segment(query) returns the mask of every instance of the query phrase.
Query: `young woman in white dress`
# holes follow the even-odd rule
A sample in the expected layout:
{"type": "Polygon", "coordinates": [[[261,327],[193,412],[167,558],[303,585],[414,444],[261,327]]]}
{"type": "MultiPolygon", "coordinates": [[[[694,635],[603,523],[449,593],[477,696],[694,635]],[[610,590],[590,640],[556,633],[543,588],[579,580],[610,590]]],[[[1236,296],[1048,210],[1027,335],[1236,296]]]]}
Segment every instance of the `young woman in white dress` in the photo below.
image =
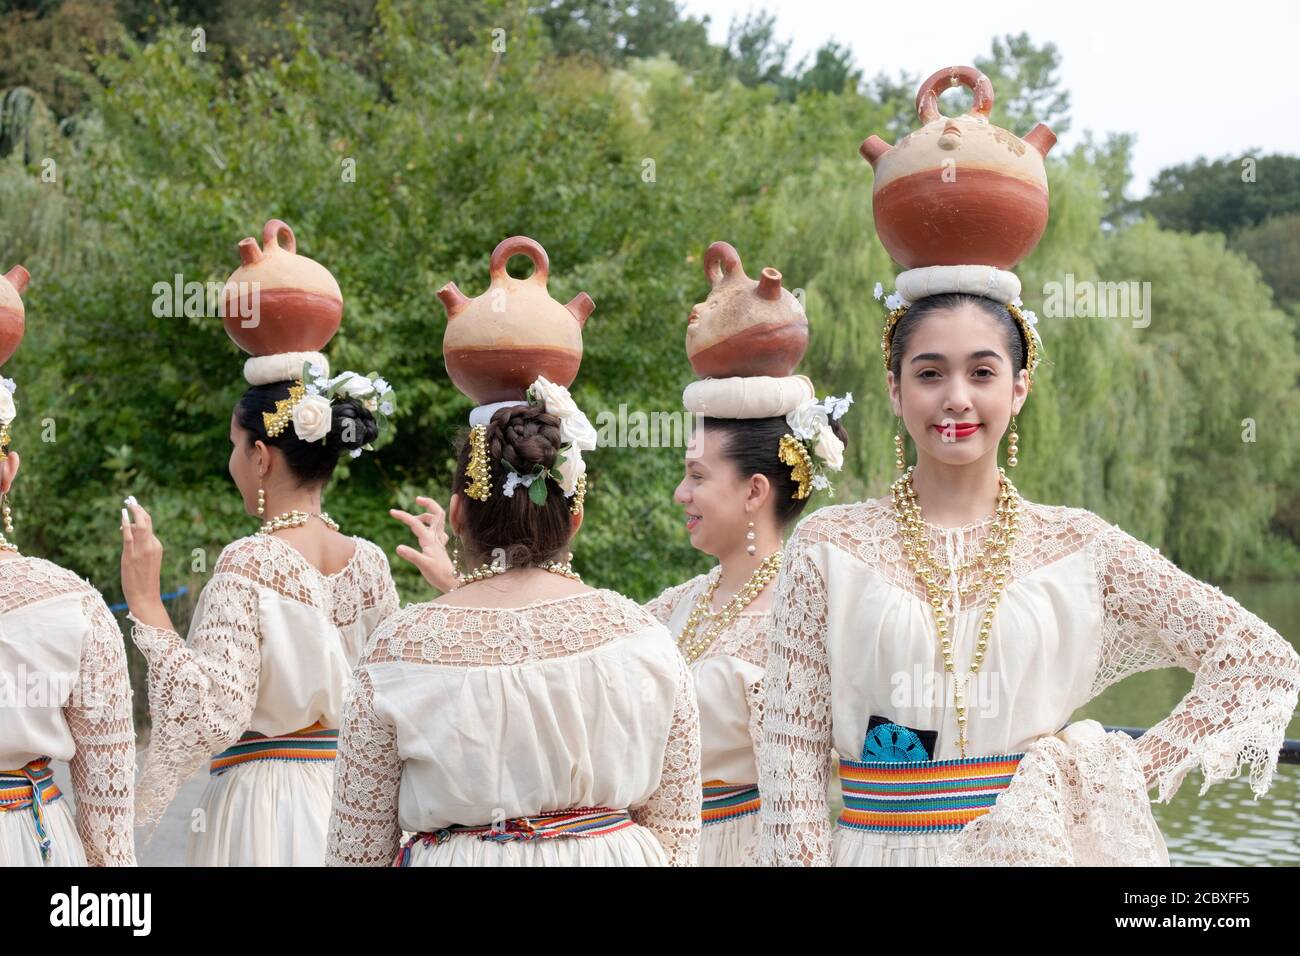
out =
{"type": "MultiPolygon", "coordinates": [[[[81,577],[46,560],[19,554],[15,545],[0,534],[0,674],[6,678],[0,696],[0,782],[0,866],[135,866],[132,820],[135,742],[127,661],[122,634],[99,592],[81,577]],[[68,761],[76,807],[75,816],[54,781],[50,761],[68,761]]],[[[7,499],[17,475],[20,461],[17,451],[5,450],[14,409],[9,380],[0,380],[0,494],[7,534],[14,534],[7,499]]]]}
{"type": "Polygon", "coordinates": [[[229,470],[248,512],[266,518],[261,530],[224,547],[199,598],[185,643],[175,631],[159,595],[162,548],[147,510],[128,498],[131,521],[123,524],[122,582],[134,626],[133,639],[149,663],[150,741],[139,786],[138,824],[153,827],[181,786],[200,765],[209,764],[210,779],[191,820],[188,865],[319,865],[323,862],[337,734],[347,682],[370,633],[399,606],[386,555],[371,541],[343,534],[322,509],[322,491],[343,451],[360,449],[377,436],[373,407],[387,385],[347,373],[351,384],[327,396],[324,379],[312,383],[314,392],[288,380],[253,385],[239,401],[231,418],[229,470]]]}
{"type": "Polygon", "coordinates": [[[890,312],[883,343],[891,401],[916,446],[916,464],[897,480],[890,497],[822,509],[801,522],[790,540],[775,597],[774,641],[769,654],[760,773],[763,861],[789,865],[1058,864],[1168,864],[1167,850],[1150,813],[1149,786],[1167,802],[1191,768],[1204,771],[1204,789],[1248,766],[1255,796],[1267,791],[1300,685],[1300,656],[1278,633],[1216,588],[1188,576],[1155,550],[1087,510],[1023,501],[997,464],[1000,439],[1010,428],[1009,467],[1020,453],[1013,419],[1028,398],[1037,347],[1032,314],[1019,311],[1016,290],[997,299],[974,295],[919,295],[890,312]],[[1072,713],[1114,682],[1134,672],[1170,665],[1195,671],[1195,685],[1171,715],[1134,741],[1088,720],[1066,726],[1072,713]],[[845,810],[834,825],[828,816],[828,755],[839,756],[845,810]]]}
{"type": "MultiPolygon", "coordinates": [[[[477,410],[454,476],[448,517],[473,570],[460,585],[432,602],[409,605],[378,628],[353,679],[341,731],[327,864],[380,866],[627,866],[694,865],[699,842],[699,723],[689,672],[664,628],[646,610],[618,594],[585,586],[564,559],[581,522],[585,477],[580,451],[594,447],[595,434],[563,389],[545,382],[533,403],[477,410]]],[[[440,512],[422,532],[422,559],[433,582],[453,577],[438,532],[440,512]]]]}
{"type": "MultiPolygon", "coordinates": [[[[684,476],[673,497],[684,509],[687,532],[694,547],[718,559],[716,567],[662,593],[645,606],[669,628],[690,667],[700,710],[702,797],[701,866],[757,866],[760,797],[756,759],[761,740],[763,682],[771,624],[772,594],[781,559],[783,533],[802,512],[810,499],[780,457],[782,439],[792,431],[785,416],[756,418],[703,418],[686,451],[684,476]]],[[[834,463],[839,465],[846,436],[837,420],[828,422],[839,442],[834,463]]]]}

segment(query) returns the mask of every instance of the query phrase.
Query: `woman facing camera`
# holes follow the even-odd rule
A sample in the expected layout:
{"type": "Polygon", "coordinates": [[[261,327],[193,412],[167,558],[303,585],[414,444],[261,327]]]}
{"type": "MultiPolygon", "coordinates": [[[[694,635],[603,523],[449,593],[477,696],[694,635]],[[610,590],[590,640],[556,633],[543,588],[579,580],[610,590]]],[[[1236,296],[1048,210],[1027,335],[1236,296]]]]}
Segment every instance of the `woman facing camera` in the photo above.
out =
{"type": "MultiPolygon", "coordinates": [[[[353,679],[341,735],[327,862],[332,865],[472,866],[693,866],[698,848],[699,725],[690,676],[663,627],[639,606],[614,592],[586,587],[568,563],[570,542],[581,524],[585,481],[581,452],[595,447],[595,432],[564,389],[539,377],[523,401],[476,408],[454,475],[448,518],[470,567],[456,587],[435,601],[405,607],[375,633],[353,679]]],[[[425,575],[434,582],[453,578],[452,563],[440,548],[424,548],[425,575]]]]}
{"type": "Polygon", "coordinates": [[[208,762],[210,777],[195,814],[187,856],[188,865],[320,865],[324,859],[337,736],[347,682],[371,631],[399,606],[386,555],[373,542],[344,534],[322,508],[322,492],[344,450],[356,454],[378,435],[376,416],[391,409],[388,385],[347,371],[331,379],[320,355],[293,380],[279,355],[254,359],[245,367],[252,385],[236,405],[230,424],[230,473],[248,512],[264,520],[259,532],[229,543],[222,551],[199,597],[186,643],[175,631],[159,595],[162,548],[147,510],[129,498],[130,522],[124,508],[122,582],[134,626],[133,639],[148,661],[151,738],[141,778],[137,814],[141,825],[154,825],[192,771],[208,762]]]}

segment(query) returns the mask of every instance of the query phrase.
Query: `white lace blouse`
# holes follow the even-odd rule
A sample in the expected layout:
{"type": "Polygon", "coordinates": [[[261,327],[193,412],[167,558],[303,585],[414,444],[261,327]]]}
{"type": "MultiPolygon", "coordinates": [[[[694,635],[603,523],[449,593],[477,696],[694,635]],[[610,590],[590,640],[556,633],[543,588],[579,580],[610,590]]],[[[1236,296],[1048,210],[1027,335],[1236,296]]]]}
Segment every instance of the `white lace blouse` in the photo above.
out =
{"type": "MultiPolygon", "coordinates": [[[[1205,786],[1236,775],[1245,762],[1257,797],[1268,789],[1300,685],[1300,656],[1277,632],[1218,589],[1188,576],[1152,548],[1086,510],[1024,502],[1009,582],[995,613],[981,677],[971,685],[967,755],[1030,754],[984,826],[979,819],[961,831],[965,862],[1076,862],[1081,844],[1103,849],[1105,828],[1124,828],[1145,859],[1158,862],[1163,848],[1150,816],[1147,786],[1168,802],[1190,768],[1202,767],[1205,786]],[[1113,734],[1070,751],[1055,736],[1076,709],[1131,673],[1172,665],[1195,672],[1195,685],[1173,712],[1133,744],[1113,734]],[[1033,846],[1013,835],[1010,807],[1034,808],[1054,845],[1033,846]],[[1069,808],[1090,806],[1093,812],[1068,821],[1069,808]],[[1070,801],[1047,789],[1076,786],[1070,801]],[[1136,786],[1126,785],[1122,760],[1130,763],[1136,786]]],[[[938,733],[933,759],[958,757],[956,723],[931,608],[903,552],[890,500],[877,499],[826,508],[804,519],[791,539],[778,583],[766,686],[763,744],[760,756],[761,858],[768,864],[809,864],[888,859],[896,835],[845,831],[828,821],[827,790],[831,753],[859,760],[870,715],[881,715],[906,727],[938,733]]],[[[988,595],[987,588],[947,607],[956,671],[967,674],[988,595]]],[[[992,520],[956,529],[927,528],[931,549],[952,567],[980,548],[992,520]]]]}
{"type": "MultiPolygon", "coordinates": [[[[690,666],[700,712],[701,780],[755,785],[758,780],[756,756],[761,742],[763,682],[771,621],[770,609],[743,611],[690,666]]],[[[666,590],[645,607],[664,624],[675,638],[680,635],[692,609],[721,573],[719,565],[711,570],[666,590]]]]}
{"type": "Polygon", "coordinates": [[[644,609],[612,591],[597,590],[511,609],[490,609],[426,603],[406,606],[375,633],[353,680],[341,730],[326,865],[391,865],[403,832],[431,832],[452,824],[475,825],[573,807],[628,808],[633,821],[653,832],[670,865],[694,865],[700,834],[699,722],[689,675],[670,637],[644,609]]]}
{"type": "Polygon", "coordinates": [[[374,543],[358,537],[352,558],[336,574],[324,575],[290,544],[274,535],[254,535],[236,540],[223,549],[197,603],[186,643],[174,631],[144,625],[134,618],[133,639],[148,661],[151,734],[137,799],[137,826],[154,826],[182,783],[204,762],[237,741],[246,730],[277,737],[319,723],[330,728],[339,727],[347,683],[370,633],[399,606],[386,554],[374,543]]]}
{"type": "Polygon", "coordinates": [[[69,762],[76,804],[76,824],[87,862],[93,866],[133,866],[135,862],[131,822],[135,756],[132,701],[123,636],[98,590],[71,572],[40,558],[23,557],[0,561],[0,675],[9,675],[11,683],[0,692],[14,696],[0,708],[0,769],[15,770],[40,757],[69,762]]]}

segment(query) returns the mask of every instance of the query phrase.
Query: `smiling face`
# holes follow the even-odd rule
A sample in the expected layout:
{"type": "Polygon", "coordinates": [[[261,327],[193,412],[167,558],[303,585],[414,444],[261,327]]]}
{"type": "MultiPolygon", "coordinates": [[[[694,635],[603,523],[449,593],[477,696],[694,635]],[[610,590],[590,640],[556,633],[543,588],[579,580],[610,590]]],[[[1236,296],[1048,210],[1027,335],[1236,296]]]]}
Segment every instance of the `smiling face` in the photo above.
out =
{"type": "Polygon", "coordinates": [[[967,305],[935,312],[922,318],[907,339],[898,378],[891,370],[888,377],[893,412],[901,417],[918,450],[918,456],[927,456],[949,465],[965,465],[991,457],[996,462],[998,446],[1013,414],[1018,414],[1028,393],[1028,373],[1024,370],[1014,373],[1005,328],[992,316],[977,306],[967,305]]]}
{"type": "Polygon", "coordinates": [[[727,458],[722,451],[724,436],[709,428],[697,428],[694,432],[686,450],[684,476],[673,497],[684,509],[686,526],[692,545],[703,552],[721,558],[744,544],[749,521],[758,521],[757,513],[764,507],[770,508],[770,485],[763,475],[743,477],[734,462],[727,458]]]}

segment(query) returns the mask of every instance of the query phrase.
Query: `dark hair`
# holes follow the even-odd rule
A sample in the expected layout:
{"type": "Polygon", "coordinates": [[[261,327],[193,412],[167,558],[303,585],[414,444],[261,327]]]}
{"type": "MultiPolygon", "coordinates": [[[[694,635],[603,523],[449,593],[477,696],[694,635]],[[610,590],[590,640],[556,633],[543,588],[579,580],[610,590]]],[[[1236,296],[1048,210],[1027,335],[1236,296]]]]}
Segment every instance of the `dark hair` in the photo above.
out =
{"type": "Polygon", "coordinates": [[[560,556],[571,539],[571,498],[565,497],[558,483],[550,477],[536,479],[547,482],[547,497],[543,506],[533,503],[526,488],[519,486],[510,498],[502,493],[509,470],[503,461],[522,474],[531,474],[538,463],[548,470],[555,468],[561,443],[559,419],[535,405],[498,408],[485,428],[491,491],[486,502],[464,495],[470,480],[466,473],[471,451],[469,439],[463,439],[451,489],[462,497],[462,541],[471,565],[486,563],[499,549],[510,567],[537,565],[560,556]]]}
{"type": "Polygon", "coordinates": [[[894,374],[896,381],[900,379],[902,361],[908,339],[924,318],[936,312],[971,305],[978,308],[1001,324],[1006,338],[1008,353],[1011,359],[1013,376],[1026,366],[1027,345],[1019,326],[1006,307],[987,297],[964,293],[943,293],[922,298],[912,305],[897,323],[892,336],[889,358],[889,368],[894,374]]]}
{"type": "Polygon", "coordinates": [[[332,475],[342,451],[359,448],[374,440],[378,434],[378,426],[371,412],[356,399],[347,398],[331,402],[332,421],[330,430],[323,441],[306,442],[298,437],[291,422],[275,437],[267,436],[262,413],[275,413],[277,401],[287,398],[292,381],[284,381],[250,387],[235,406],[235,417],[238,424],[249,433],[249,448],[258,439],[282,452],[291,471],[302,486],[323,483],[332,475]]]}
{"type": "MultiPolygon", "coordinates": [[[[704,418],[702,424],[704,428],[722,436],[721,454],[733,463],[744,480],[761,473],[771,483],[776,520],[781,528],[785,528],[799,516],[811,498],[797,499],[794,494],[798,486],[791,476],[791,466],[780,462],[779,455],[781,438],[791,430],[784,416],[754,419],[704,418]]],[[[848,435],[839,421],[831,421],[830,428],[847,447],[848,435]]]]}

